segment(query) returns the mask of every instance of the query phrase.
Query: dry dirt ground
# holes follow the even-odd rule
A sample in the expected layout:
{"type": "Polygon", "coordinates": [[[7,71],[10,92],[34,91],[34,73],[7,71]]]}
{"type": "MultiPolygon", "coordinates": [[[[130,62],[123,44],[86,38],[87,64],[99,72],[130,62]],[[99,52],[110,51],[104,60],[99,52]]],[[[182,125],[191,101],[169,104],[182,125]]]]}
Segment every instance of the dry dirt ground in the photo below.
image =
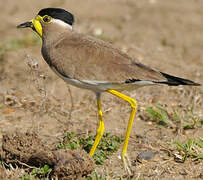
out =
{"type": "MultiPolygon", "coordinates": [[[[66,131],[72,131],[80,134],[91,135],[95,134],[98,123],[97,118],[94,93],[67,85],[52,72],[42,58],[40,52],[40,43],[33,40],[33,33],[29,30],[16,30],[16,25],[33,18],[40,9],[46,7],[62,7],[73,13],[76,18],[75,29],[86,34],[93,35],[110,42],[136,59],[145,64],[167,73],[190,79],[203,84],[203,0],[92,0],[60,0],[28,1],[24,0],[18,1],[8,0],[0,2],[0,15],[1,19],[0,32],[1,39],[0,48],[0,148],[3,142],[3,136],[8,136],[7,134],[16,131],[20,133],[35,132],[46,146],[51,147],[57,144],[63,137],[66,131]]],[[[202,100],[203,92],[203,87],[176,87],[159,86],[155,87],[147,87],[130,92],[123,92],[138,100],[139,108],[133,126],[128,149],[128,154],[131,160],[134,175],[131,179],[203,179],[203,163],[201,159],[196,160],[190,156],[185,161],[181,163],[174,159],[173,147],[167,143],[178,140],[184,143],[190,138],[203,138],[202,120],[203,116],[203,104],[202,100]],[[169,114],[173,114],[174,110],[178,110],[179,119],[175,123],[172,119],[169,126],[160,126],[146,113],[145,106],[152,107],[154,103],[158,103],[165,107],[169,114]],[[135,162],[139,153],[147,150],[158,152],[152,160],[145,162],[135,162]],[[192,124],[191,118],[201,122],[192,129],[183,130],[181,125],[192,124]],[[188,111],[193,107],[192,116],[188,111]],[[184,117],[190,117],[188,121],[184,121],[184,117]]],[[[106,131],[119,136],[124,137],[130,111],[128,104],[108,94],[103,94],[102,99],[106,131]]],[[[105,161],[104,165],[96,167],[99,176],[106,175],[106,179],[128,179],[119,157],[120,150],[105,161]]],[[[0,179],[19,179],[22,174],[22,169],[8,170],[0,164],[0,179]]],[[[110,77],[113,71],[108,73],[110,77]]]]}

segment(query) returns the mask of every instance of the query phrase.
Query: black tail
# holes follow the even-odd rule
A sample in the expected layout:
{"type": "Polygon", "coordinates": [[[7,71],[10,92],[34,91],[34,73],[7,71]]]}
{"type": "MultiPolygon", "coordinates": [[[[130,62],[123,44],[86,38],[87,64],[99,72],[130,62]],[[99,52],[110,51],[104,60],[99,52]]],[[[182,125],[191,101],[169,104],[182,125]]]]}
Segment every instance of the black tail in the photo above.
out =
{"type": "Polygon", "coordinates": [[[170,86],[186,85],[195,86],[200,86],[200,84],[193,82],[193,81],[181,78],[169,75],[170,74],[162,73],[161,71],[161,74],[169,81],[158,82],[156,83],[161,83],[166,84],[170,86]]]}

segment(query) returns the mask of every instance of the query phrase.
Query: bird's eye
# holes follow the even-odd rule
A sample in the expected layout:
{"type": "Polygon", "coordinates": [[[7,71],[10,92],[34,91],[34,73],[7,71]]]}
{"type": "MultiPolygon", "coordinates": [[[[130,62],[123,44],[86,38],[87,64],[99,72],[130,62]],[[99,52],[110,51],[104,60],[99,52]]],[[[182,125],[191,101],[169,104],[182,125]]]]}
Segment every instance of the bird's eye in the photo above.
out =
{"type": "Polygon", "coordinates": [[[47,15],[46,14],[43,18],[43,21],[47,23],[49,23],[51,21],[51,17],[47,15]]]}

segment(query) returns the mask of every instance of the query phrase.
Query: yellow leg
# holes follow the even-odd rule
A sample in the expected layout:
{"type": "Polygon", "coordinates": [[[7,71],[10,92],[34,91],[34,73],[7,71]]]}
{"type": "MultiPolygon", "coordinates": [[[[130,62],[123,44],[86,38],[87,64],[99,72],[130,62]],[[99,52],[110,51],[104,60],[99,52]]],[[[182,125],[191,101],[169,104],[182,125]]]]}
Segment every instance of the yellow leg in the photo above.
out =
{"type": "Polygon", "coordinates": [[[93,156],[96,149],[104,133],[105,128],[104,125],[103,118],[103,114],[101,108],[101,94],[97,94],[97,104],[98,110],[99,126],[97,130],[97,133],[96,138],[92,147],[89,154],[91,156],[93,156]]]}
{"type": "Polygon", "coordinates": [[[127,173],[131,174],[130,167],[130,162],[127,155],[127,148],[130,135],[132,126],[133,124],[133,122],[135,115],[137,107],[137,102],[136,100],[121,93],[117,91],[113,90],[108,90],[108,92],[124,100],[125,101],[127,101],[131,106],[131,112],[129,120],[127,129],[125,138],[123,146],[123,148],[121,156],[124,166],[124,168],[129,172],[127,173]]]}

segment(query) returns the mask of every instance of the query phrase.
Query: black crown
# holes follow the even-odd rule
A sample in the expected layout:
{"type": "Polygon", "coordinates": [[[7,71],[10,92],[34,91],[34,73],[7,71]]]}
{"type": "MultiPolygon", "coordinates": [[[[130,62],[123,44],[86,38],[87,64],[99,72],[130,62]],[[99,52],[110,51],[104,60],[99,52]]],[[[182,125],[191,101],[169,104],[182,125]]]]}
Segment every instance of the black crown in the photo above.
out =
{"type": "Polygon", "coordinates": [[[38,15],[42,16],[46,15],[50,16],[55,19],[59,19],[70,25],[72,25],[74,22],[74,16],[69,12],[63,9],[59,8],[47,8],[40,10],[38,14],[38,15]]]}

